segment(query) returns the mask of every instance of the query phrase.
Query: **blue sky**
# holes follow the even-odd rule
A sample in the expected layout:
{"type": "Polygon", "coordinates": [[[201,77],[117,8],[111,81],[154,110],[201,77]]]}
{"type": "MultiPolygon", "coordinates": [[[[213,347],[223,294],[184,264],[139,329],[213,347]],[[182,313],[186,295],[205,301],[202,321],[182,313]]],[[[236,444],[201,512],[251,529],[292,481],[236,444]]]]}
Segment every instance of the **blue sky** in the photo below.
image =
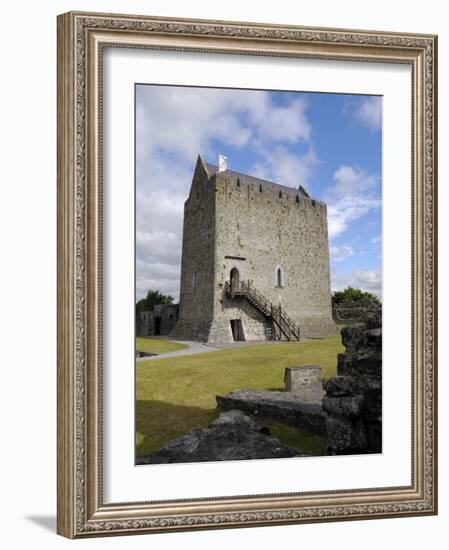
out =
{"type": "Polygon", "coordinates": [[[334,291],[351,285],[381,296],[382,235],[381,210],[382,188],[381,178],[382,168],[381,98],[374,96],[245,90],[145,85],[136,85],[136,292],[138,300],[150,289],[157,289],[178,299],[182,240],[183,204],[188,195],[198,152],[209,162],[217,165],[219,153],[228,156],[228,168],[293,187],[304,186],[310,195],[327,203],[331,265],[331,286],[334,291]]]}

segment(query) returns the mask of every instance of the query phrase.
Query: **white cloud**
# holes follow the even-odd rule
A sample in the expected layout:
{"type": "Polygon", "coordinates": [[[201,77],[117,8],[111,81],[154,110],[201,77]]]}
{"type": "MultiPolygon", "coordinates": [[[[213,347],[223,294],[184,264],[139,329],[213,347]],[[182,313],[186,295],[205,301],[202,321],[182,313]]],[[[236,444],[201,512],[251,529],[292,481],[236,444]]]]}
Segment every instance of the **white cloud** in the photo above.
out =
{"type": "Polygon", "coordinates": [[[140,86],[137,90],[137,135],[138,153],[143,152],[152,157],[156,151],[167,152],[184,161],[191,162],[200,151],[207,154],[209,140],[215,137],[226,138],[230,144],[245,145],[249,138],[248,129],[240,121],[236,115],[243,108],[241,100],[233,93],[225,90],[220,94],[213,93],[212,89],[207,89],[149,86],[140,86]]]}
{"type": "Polygon", "coordinates": [[[330,192],[337,196],[346,196],[349,194],[358,194],[375,188],[378,182],[378,178],[374,175],[360,168],[346,165],[341,165],[335,172],[333,176],[335,184],[330,192]]]}
{"type": "Polygon", "coordinates": [[[382,101],[381,97],[375,96],[371,96],[367,97],[363,97],[356,102],[353,114],[354,118],[361,124],[374,131],[381,129],[382,123],[382,101]]]}
{"type": "Polygon", "coordinates": [[[367,214],[371,210],[381,206],[381,201],[379,197],[380,185],[380,181],[378,177],[359,168],[342,164],[335,172],[333,177],[335,182],[333,186],[328,188],[325,193],[325,199],[328,204],[328,225],[329,237],[333,238],[343,233],[349,228],[350,224],[367,214]]]}
{"type": "Polygon", "coordinates": [[[307,103],[300,99],[294,99],[284,105],[276,105],[270,99],[269,93],[262,91],[252,91],[205,88],[140,86],[137,91],[137,110],[136,114],[138,131],[137,137],[138,153],[149,155],[155,150],[168,151],[173,155],[179,155],[183,160],[192,161],[200,151],[207,156],[210,140],[218,139],[237,147],[260,144],[275,140],[291,144],[310,139],[311,128],[306,116],[307,103]]]}
{"type": "Polygon", "coordinates": [[[309,178],[315,166],[320,162],[316,156],[312,147],[309,147],[307,151],[303,153],[293,153],[285,147],[281,145],[264,154],[264,161],[261,161],[254,165],[250,172],[255,176],[274,181],[285,186],[297,188],[301,185],[307,186],[309,178]]]}
{"type": "Polygon", "coordinates": [[[357,220],[368,213],[372,209],[380,207],[381,203],[380,199],[357,196],[351,197],[343,198],[328,206],[328,232],[331,239],[342,234],[349,228],[351,223],[357,220]]]}
{"type": "Polygon", "coordinates": [[[179,284],[182,237],[182,225],[184,196],[168,189],[158,188],[158,180],[156,176],[153,181],[150,177],[147,187],[142,186],[143,192],[139,186],[136,195],[136,290],[137,298],[143,297],[150,288],[170,293],[177,301],[179,293],[179,284]],[[172,274],[176,274],[175,281],[172,274]],[[167,288],[167,281],[171,282],[167,288]]]}
{"type": "Polygon", "coordinates": [[[355,270],[345,275],[337,274],[333,274],[331,278],[331,283],[332,291],[343,290],[349,286],[360,289],[366,292],[370,292],[381,298],[382,294],[382,274],[380,269],[369,269],[367,270],[355,270]]]}
{"type": "Polygon", "coordinates": [[[257,133],[262,140],[279,141],[285,141],[292,144],[302,141],[309,141],[311,133],[311,127],[305,113],[307,106],[306,102],[302,99],[297,99],[293,100],[287,105],[280,106],[271,105],[265,92],[259,92],[264,94],[263,100],[255,103],[251,102],[249,109],[249,117],[251,122],[255,125],[257,133]]]}
{"type": "Polygon", "coordinates": [[[370,242],[373,244],[378,244],[382,242],[382,235],[381,235],[374,237],[370,239],[370,242]]]}
{"type": "Polygon", "coordinates": [[[346,245],[342,245],[340,246],[331,246],[330,249],[330,258],[336,261],[339,261],[351,256],[354,254],[353,250],[350,246],[346,245]]]}

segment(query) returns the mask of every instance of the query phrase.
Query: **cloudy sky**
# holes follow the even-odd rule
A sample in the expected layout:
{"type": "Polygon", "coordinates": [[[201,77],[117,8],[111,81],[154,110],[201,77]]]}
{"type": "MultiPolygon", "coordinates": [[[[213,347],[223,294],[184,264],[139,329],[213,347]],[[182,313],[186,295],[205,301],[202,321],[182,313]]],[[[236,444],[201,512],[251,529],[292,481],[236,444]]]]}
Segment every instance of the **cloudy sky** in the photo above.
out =
{"type": "Polygon", "coordinates": [[[198,153],[208,162],[217,165],[219,153],[228,157],[228,168],[293,187],[304,186],[310,195],[327,203],[332,291],[351,285],[381,296],[382,235],[381,214],[381,97],[292,92],[280,92],[146,85],[136,85],[136,292],[138,300],[152,288],[168,293],[178,301],[182,239],[183,204],[187,198],[198,153]]]}

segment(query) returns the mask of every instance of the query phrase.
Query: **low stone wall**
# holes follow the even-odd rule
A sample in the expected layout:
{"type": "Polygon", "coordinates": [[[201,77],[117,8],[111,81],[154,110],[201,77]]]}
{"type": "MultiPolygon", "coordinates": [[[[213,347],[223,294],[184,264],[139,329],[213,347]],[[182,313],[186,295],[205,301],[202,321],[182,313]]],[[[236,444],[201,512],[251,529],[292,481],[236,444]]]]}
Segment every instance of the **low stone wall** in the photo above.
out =
{"type": "Polygon", "coordinates": [[[324,382],[323,386],[326,393],[322,401],[323,410],[327,413],[326,428],[330,454],[382,453],[382,331],[380,314],[372,313],[365,316],[365,322],[346,327],[341,330],[342,342],[347,351],[338,355],[337,375],[324,382]]]}
{"type": "Polygon", "coordinates": [[[169,335],[173,329],[177,321],[179,312],[179,304],[157,304],[152,311],[143,311],[136,315],[136,336],[140,336],[169,335]]]}
{"type": "Polygon", "coordinates": [[[224,411],[237,410],[256,418],[272,420],[316,434],[321,436],[325,434],[325,415],[322,410],[320,402],[323,392],[320,386],[318,393],[314,398],[307,401],[291,393],[286,392],[245,389],[231,392],[223,396],[216,396],[217,405],[224,411]]]}
{"type": "Polygon", "coordinates": [[[322,372],[320,367],[313,365],[287,367],[285,374],[285,391],[275,391],[248,389],[236,390],[222,396],[216,396],[217,405],[223,410],[239,410],[253,417],[277,421],[283,424],[302,429],[321,436],[325,435],[325,425],[326,415],[322,410],[321,403],[324,393],[321,382],[322,372]]]}
{"type": "Polygon", "coordinates": [[[372,314],[377,315],[381,315],[381,308],[379,307],[368,306],[346,305],[340,305],[332,307],[332,316],[333,320],[336,324],[343,325],[354,324],[362,322],[366,316],[372,314]]]}

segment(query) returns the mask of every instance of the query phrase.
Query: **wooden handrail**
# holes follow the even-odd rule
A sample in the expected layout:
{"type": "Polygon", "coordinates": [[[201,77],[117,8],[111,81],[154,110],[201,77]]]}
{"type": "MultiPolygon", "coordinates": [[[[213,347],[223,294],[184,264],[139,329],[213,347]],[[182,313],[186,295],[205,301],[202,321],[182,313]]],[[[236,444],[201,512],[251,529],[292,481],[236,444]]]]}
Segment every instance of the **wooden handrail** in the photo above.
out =
{"type": "Polygon", "coordinates": [[[300,330],[287,314],[281,305],[275,306],[260,293],[249,281],[242,281],[236,289],[230,281],[226,281],[225,286],[225,292],[232,297],[241,296],[251,299],[266,316],[271,318],[273,322],[279,329],[279,340],[281,337],[281,332],[290,341],[292,338],[292,333],[296,340],[300,340],[300,330]]]}

